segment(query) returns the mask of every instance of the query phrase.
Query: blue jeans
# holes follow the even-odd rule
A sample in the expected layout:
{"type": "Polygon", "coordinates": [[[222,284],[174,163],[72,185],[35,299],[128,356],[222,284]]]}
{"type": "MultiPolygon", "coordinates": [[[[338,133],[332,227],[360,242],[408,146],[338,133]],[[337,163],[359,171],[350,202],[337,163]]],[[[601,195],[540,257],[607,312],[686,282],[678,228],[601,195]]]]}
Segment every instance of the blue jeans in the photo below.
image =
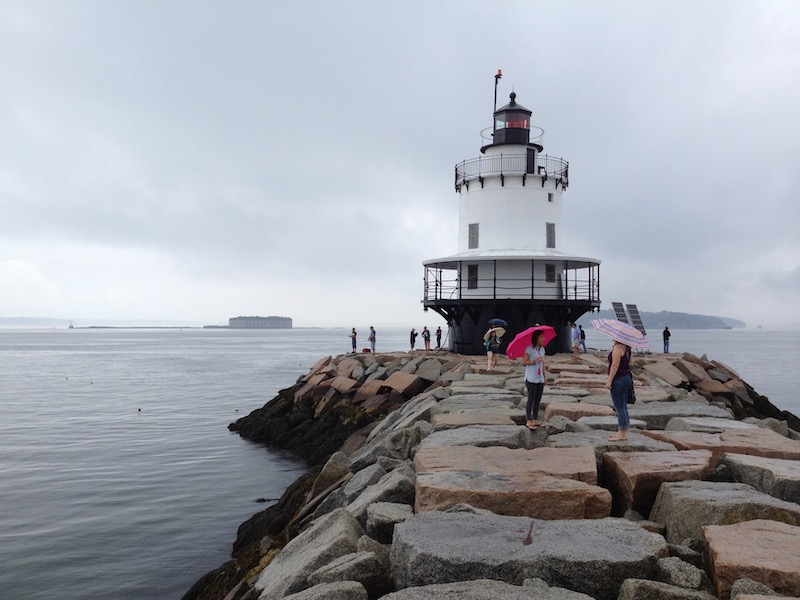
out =
{"type": "Polygon", "coordinates": [[[611,395],[614,407],[617,415],[618,423],[618,429],[622,431],[627,431],[630,423],[627,400],[633,384],[630,374],[615,378],[612,382],[611,395]]]}
{"type": "Polygon", "coordinates": [[[663,344],[664,346],[664,353],[669,353],[669,341],[667,340],[665,340],[663,344]]]}

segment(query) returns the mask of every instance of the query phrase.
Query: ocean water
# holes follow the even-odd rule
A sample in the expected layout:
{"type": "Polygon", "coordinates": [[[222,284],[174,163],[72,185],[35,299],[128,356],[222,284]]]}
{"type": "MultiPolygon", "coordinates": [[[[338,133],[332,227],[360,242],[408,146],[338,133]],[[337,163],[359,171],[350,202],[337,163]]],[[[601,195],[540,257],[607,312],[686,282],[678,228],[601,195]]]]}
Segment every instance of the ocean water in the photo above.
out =
{"type": "MultiPolygon", "coordinates": [[[[238,525],[267,506],[256,499],[276,500],[306,467],[298,458],[251,444],[226,429],[229,423],[261,406],[291,384],[323,355],[344,353],[350,348],[349,330],[294,329],[285,331],[76,329],[6,330],[0,330],[0,596],[3,600],[72,599],[179,599],[200,576],[228,560],[238,525]]],[[[379,349],[406,347],[406,336],[398,331],[395,336],[380,335],[379,349]]]]}
{"type": "MultiPolygon", "coordinates": [[[[769,398],[771,402],[779,408],[800,416],[800,390],[794,374],[800,357],[800,330],[787,330],[777,331],[750,329],[732,329],[728,330],[671,330],[670,353],[688,352],[699,357],[706,355],[709,360],[716,360],[730,367],[759,393],[769,398]]],[[[607,336],[584,327],[587,332],[587,347],[611,348],[607,336]]],[[[661,352],[663,347],[661,331],[651,331],[648,336],[653,352],[661,352]]]]}
{"type": "MultiPolygon", "coordinates": [[[[257,408],[291,384],[322,356],[349,351],[349,328],[252,331],[185,329],[181,330],[89,329],[0,330],[0,597],[5,600],[72,599],[111,600],[180,598],[200,576],[228,560],[238,525],[265,506],[256,499],[275,500],[306,467],[295,457],[248,443],[226,429],[229,423],[257,408]]],[[[672,352],[689,352],[725,362],[780,407],[800,414],[793,371],[800,358],[800,341],[790,332],[750,331],[673,331],[672,352]]],[[[378,330],[378,352],[408,349],[408,329],[378,330]]],[[[589,347],[608,348],[607,338],[588,330],[589,347]]],[[[359,348],[366,345],[367,327],[359,327],[359,348]]]]}

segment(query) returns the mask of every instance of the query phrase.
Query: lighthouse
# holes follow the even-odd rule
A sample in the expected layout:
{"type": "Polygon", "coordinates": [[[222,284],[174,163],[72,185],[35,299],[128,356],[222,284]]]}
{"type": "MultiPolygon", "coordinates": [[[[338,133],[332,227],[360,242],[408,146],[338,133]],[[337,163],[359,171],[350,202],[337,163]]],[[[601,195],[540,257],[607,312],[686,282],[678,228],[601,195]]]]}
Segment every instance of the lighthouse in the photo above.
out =
{"type": "Polygon", "coordinates": [[[495,78],[495,103],[492,126],[481,131],[482,143],[478,157],[462,161],[455,166],[455,190],[459,197],[458,254],[424,261],[423,307],[441,315],[449,325],[448,349],[465,354],[484,354],[483,337],[490,319],[500,318],[508,323],[505,343],[517,333],[537,323],[554,326],[559,336],[548,345],[547,352],[568,351],[571,346],[571,323],[587,312],[599,309],[599,259],[570,255],[560,245],[563,199],[569,184],[569,165],[566,160],[543,154],[543,129],[531,125],[532,111],[519,104],[515,93],[511,91],[508,104],[496,109],[497,87],[502,74],[499,70],[495,78]]]}

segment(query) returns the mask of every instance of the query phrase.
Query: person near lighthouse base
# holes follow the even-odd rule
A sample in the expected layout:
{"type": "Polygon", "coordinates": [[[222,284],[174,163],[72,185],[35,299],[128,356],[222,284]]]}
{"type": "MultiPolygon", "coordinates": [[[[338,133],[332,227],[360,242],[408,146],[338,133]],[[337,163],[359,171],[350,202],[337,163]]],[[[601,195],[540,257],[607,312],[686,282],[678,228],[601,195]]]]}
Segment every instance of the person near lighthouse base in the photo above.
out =
{"type": "Polygon", "coordinates": [[[488,333],[488,334],[485,338],[484,344],[487,352],[487,370],[491,371],[496,367],[497,363],[501,340],[501,339],[497,334],[497,328],[492,328],[488,333]]]}
{"type": "Polygon", "coordinates": [[[572,348],[573,354],[578,354],[580,351],[580,332],[577,327],[576,323],[572,322],[572,348]]]}

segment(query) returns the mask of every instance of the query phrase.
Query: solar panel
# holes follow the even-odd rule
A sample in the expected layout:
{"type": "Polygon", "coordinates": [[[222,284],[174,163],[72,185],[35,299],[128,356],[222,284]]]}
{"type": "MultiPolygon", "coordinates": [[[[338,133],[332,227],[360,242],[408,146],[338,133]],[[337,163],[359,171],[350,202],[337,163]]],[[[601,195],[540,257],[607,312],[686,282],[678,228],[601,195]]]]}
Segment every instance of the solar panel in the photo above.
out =
{"type": "Polygon", "coordinates": [[[644,335],[647,335],[641,318],[637,306],[634,304],[627,304],[626,307],[631,320],[631,324],[639,331],[644,335]]]}
{"type": "Polygon", "coordinates": [[[621,302],[612,302],[612,307],[615,313],[616,319],[624,323],[628,323],[628,319],[622,304],[621,302]]]}

